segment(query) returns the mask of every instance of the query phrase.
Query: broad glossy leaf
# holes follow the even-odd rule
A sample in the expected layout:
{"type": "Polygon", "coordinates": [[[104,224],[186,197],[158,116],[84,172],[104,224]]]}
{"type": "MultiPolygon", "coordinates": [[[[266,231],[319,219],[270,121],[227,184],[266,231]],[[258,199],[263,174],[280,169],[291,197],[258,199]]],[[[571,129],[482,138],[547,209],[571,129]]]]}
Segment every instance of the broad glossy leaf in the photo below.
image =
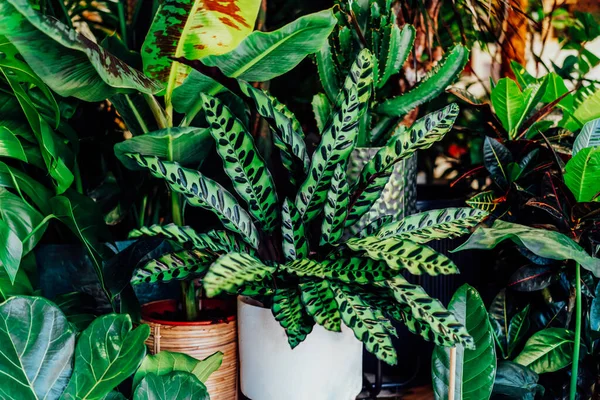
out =
{"type": "Polygon", "coordinates": [[[174,279],[183,280],[203,275],[208,269],[211,263],[218,257],[212,253],[192,249],[164,254],[157,258],[151,260],[139,268],[135,270],[131,282],[133,284],[163,282],[168,282],[174,279]]]}
{"type": "Polygon", "coordinates": [[[348,210],[349,198],[349,190],[346,173],[341,164],[337,164],[331,182],[331,186],[328,192],[324,208],[324,218],[322,223],[320,245],[336,245],[342,237],[344,229],[344,225],[348,210]]]}
{"type": "Polygon", "coordinates": [[[234,196],[219,184],[203,175],[197,171],[181,167],[179,164],[160,160],[158,157],[150,156],[145,157],[138,154],[132,154],[128,153],[128,157],[134,159],[139,165],[149,169],[154,176],[165,179],[171,188],[173,190],[184,195],[187,202],[192,205],[204,208],[216,214],[219,219],[227,229],[240,234],[247,243],[255,249],[258,245],[258,233],[249,215],[237,202],[234,196]]]}
{"type": "Polygon", "coordinates": [[[571,159],[567,163],[565,167],[565,173],[564,178],[566,184],[573,194],[578,202],[588,202],[593,200],[600,192],[600,181],[597,176],[600,176],[600,146],[584,148],[580,151],[571,159]]]}
{"type": "Polygon", "coordinates": [[[86,101],[101,101],[119,92],[127,92],[135,90],[147,93],[153,93],[161,89],[156,83],[145,77],[143,73],[132,68],[83,35],[69,28],[60,22],[50,17],[46,17],[34,10],[27,0],[7,0],[0,3],[0,34],[6,36],[13,43],[25,60],[47,85],[63,97],[74,96],[86,101]]]}
{"type": "Polygon", "coordinates": [[[584,249],[568,237],[560,233],[553,231],[532,228],[517,224],[497,220],[494,224],[492,228],[480,228],[475,231],[464,244],[453,251],[472,249],[491,249],[500,243],[505,240],[510,240],[519,246],[523,246],[538,256],[555,260],[574,260],[580,263],[582,267],[592,272],[596,277],[600,277],[600,259],[593,258],[586,253],[584,249]]]}
{"type": "Polygon", "coordinates": [[[304,224],[300,215],[292,202],[286,198],[282,206],[281,218],[282,242],[282,248],[286,260],[291,261],[300,258],[304,258],[308,256],[309,248],[309,244],[306,236],[304,224]]]}
{"type": "Polygon", "coordinates": [[[525,111],[525,97],[515,82],[509,78],[501,78],[492,91],[491,100],[496,115],[499,119],[511,138],[515,137],[515,135],[519,127],[518,125],[525,111]]]}
{"type": "Polygon", "coordinates": [[[341,331],[341,317],[335,299],[335,295],[328,281],[324,280],[309,280],[300,284],[301,299],[307,313],[314,319],[316,323],[331,331],[337,332],[341,331]]]}
{"type": "Polygon", "coordinates": [[[183,165],[192,165],[197,168],[209,153],[212,148],[213,141],[208,128],[182,127],[178,128],[169,128],[147,133],[143,135],[133,137],[116,144],[114,148],[116,157],[129,169],[145,169],[138,165],[138,163],[125,155],[128,153],[138,153],[144,156],[155,156],[164,159],[170,159],[183,165]]]}
{"type": "Polygon", "coordinates": [[[187,372],[193,374],[201,382],[205,382],[211,374],[219,368],[222,362],[223,356],[223,352],[217,352],[209,356],[203,360],[198,360],[185,354],[166,351],[161,351],[154,355],[147,354],[134,376],[132,385],[135,389],[141,380],[149,374],[153,374],[159,376],[166,375],[178,371],[187,372]]]}
{"type": "Polygon", "coordinates": [[[281,288],[276,290],[273,296],[272,312],[274,317],[285,330],[288,340],[289,345],[293,349],[306,339],[312,330],[314,325],[314,320],[309,316],[305,310],[301,300],[300,293],[297,288],[281,288]]]}
{"type": "Polygon", "coordinates": [[[399,272],[390,269],[384,262],[377,261],[364,257],[337,257],[333,259],[318,261],[305,258],[293,261],[281,266],[282,269],[301,277],[314,277],[324,279],[337,280],[345,283],[354,284],[368,284],[374,282],[382,281],[395,275],[399,272]]]}
{"type": "Polygon", "coordinates": [[[4,188],[0,188],[0,217],[10,228],[16,235],[23,244],[22,249],[22,254],[26,255],[32,250],[42,237],[47,227],[47,222],[43,223],[44,218],[39,212],[20,197],[13,194],[4,188]],[[38,228],[35,233],[33,231],[38,228]]]}
{"type": "Polygon", "coordinates": [[[2,375],[2,397],[7,399],[32,400],[42,399],[55,400],[61,395],[72,373],[72,359],[75,346],[75,334],[66,318],[58,308],[47,300],[42,298],[17,296],[10,299],[0,305],[0,339],[3,344],[0,356],[0,375],[2,375]]]}
{"type": "Polygon", "coordinates": [[[275,31],[266,33],[258,31],[254,32],[247,37],[231,52],[221,55],[209,56],[202,59],[203,64],[212,67],[218,67],[227,77],[238,78],[247,81],[268,81],[289,71],[302,61],[307,55],[317,52],[325,42],[336,24],[336,20],[331,10],[327,10],[303,16],[275,31]]]}
{"type": "MultiPolygon", "coordinates": [[[[478,292],[472,287],[465,284],[457,290],[450,301],[448,309],[453,312],[460,322],[465,325],[469,333],[474,338],[475,350],[466,349],[462,346],[456,346],[455,394],[454,398],[458,400],[474,399],[472,400],[490,399],[496,371],[496,362],[495,345],[491,327],[488,321],[488,315],[484,304],[478,292]]],[[[435,399],[447,399],[449,394],[450,368],[450,349],[446,347],[436,347],[433,352],[432,363],[432,375],[435,399]]]]}
{"type": "Polygon", "coordinates": [[[539,376],[528,368],[516,363],[509,361],[503,361],[498,363],[493,390],[493,395],[501,395],[511,399],[528,400],[534,400],[537,394],[543,395],[545,389],[538,384],[539,376]]]}
{"type": "Polygon", "coordinates": [[[523,350],[513,361],[519,364],[528,367],[538,374],[557,371],[571,364],[573,355],[574,345],[574,332],[561,328],[549,328],[537,332],[528,339],[523,350]]]}
{"type": "Polygon", "coordinates": [[[73,376],[61,398],[65,400],[76,399],[100,399],[107,395],[110,391],[134,373],[139,366],[146,352],[146,347],[144,342],[150,334],[150,328],[146,325],[141,325],[133,330],[130,316],[122,314],[109,314],[96,319],[81,335],[78,340],[76,349],[73,376]]]}
{"type": "Polygon", "coordinates": [[[585,124],[581,131],[577,136],[573,145],[573,156],[576,156],[577,153],[582,150],[589,147],[595,147],[600,146],[600,119],[596,119],[585,124]]]}
{"type": "Polygon", "coordinates": [[[489,172],[493,180],[502,188],[506,188],[513,181],[509,170],[508,169],[509,165],[512,161],[512,156],[510,152],[506,147],[496,140],[486,136],[484,143],[483,150],[484,166],[489,172]]]}
{"type": "Polygon", "coordinates": [[[162,375],[158,375],[151,373],[145,376],[135,390],[133,400],[209,400],[209,395],[205,385],[201,382],[192,374],[188,372],[177,371],[162,375]]]}

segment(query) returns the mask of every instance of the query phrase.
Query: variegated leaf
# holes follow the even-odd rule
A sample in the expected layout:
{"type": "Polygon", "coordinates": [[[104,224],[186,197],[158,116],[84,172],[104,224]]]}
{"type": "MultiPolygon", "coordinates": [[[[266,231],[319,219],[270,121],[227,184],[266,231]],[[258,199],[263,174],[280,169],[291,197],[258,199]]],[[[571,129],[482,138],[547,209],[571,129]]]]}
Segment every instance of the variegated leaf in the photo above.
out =
{"type": "Polygon", "coordinates": [[[368,351],[372,353],[379,359],[391,365],[397,364],[397,355],[392,343],[391,338],[384,325],[380,322],[370,306],[351,288],[343,284],[335,283],[331,283],[331,287],[334,293],[341,317],[345,324],[352,329],[357,339],[361,340],[365,345],[368,351]]]}
{"type": "Polygon", "coordinates": [[[327,198],[324,208],[324,218],[322,224],[320,245],[330,244],[331,245],[336,245],[342,237],[344,229],[344,224],[348,209],[349,198],[347,177],[344,168],[342,164],[338,164],[335,169],[331,182],[331,186],[327,194],[327,198]]]}
{"type": "Polygon", "coordinates": [[[315,277],[325,279],[337,280],[342,282],[354,284],[367,284],[388,279],[398,273],[398,272],[388,267],[385,262],[375,260],[364,257],[348,257],[330,260],[316,261],[305,258],[293,261],[281,266],[283,269],[300,277],[315,277]]]}
{"type": "Polygon", "coordinates": [[[408,216],[400,221],[391,223],[382,227],[377,236],[381,238],[394,237],[401,239],[408,239],[418,243],[426,243],[433,240],[457,237],[469,233],[469,229],[480,223],[488,214],[487,212],[471,208],[445,208],[447,209],[432,210],[408,216]]]}
{"type": "Polygon", "coordinates": [[[219,184],[196,171],[182,167],[176,163],[162,161],[156,157],[128,153],[127,156],[135,160],[139,165],[147,168],[156,177],[165,178],[172,190],[183,194],[190,205],[202,207],[215,213],[226,228],[241,235],[244,241],[254,248],[258,248],[258,232],[252,221],[250,216],[237,202],[233,195],[219,184]]]}
{"type": "Polygon", "coordinates": [[[445,339],[443,344],[437,341],[439,345],[448,346],[453,346],[457,344],[461,344],[470,349],[474,349],[474,342],[472,337],[468,333],[466,329],[451,312],[446,309],[438,300],[431,297],[425,292],[423,288],[417,285],[409,283],[406,279],[401,276],[397,276],[383,283],[377,283],[378,286],[390,288],[396,300],[402,304],[407,304],[410,308],[414,317],[418,320],[429,325],[432,330],[445,339]]]}
{"type": "Polygon", "coordinates": [[[346,243],[349,248],[355,251],[361,251],[365,252],[367,256],[375,260],[382,260],[386,262],[390,268],[396,270],[407,269],[411,274],[420,275],[424,273],[433,276],[441,274],[445,275],[459,273],[456,265],[447,257],[439,253],[425,245],[414,242],[410,240],[392,237],[383,239],[376,236],[372,236],[358,239],[350,239],[346,243]]]}
{"type": "Polygon", "coordinates": [[[299,213],[292,202],[286,198],[282,206],[282,247],[286,261],[291,261],[300,258],[304,258],[308,256],[308,243],[303,222],[299,213]]]}
{"type": "Polygon", "coordinates": [[[314,321],[305,311],[297,288],[282,288],[277,289],[273,298],[272,311],[275,318],[285,330],[288,338],[289,345],[293,349],[306,339],[306,338],[311,331],[314,325],[314,321]]]}
{"type": "Polygon", "coordinates": [[[168,282],[174,279],[186,279],[204,274],[212,262],[216,259],[217,255],[213,253],[206,252],[202,252],[198,250],[184,250],[178,252],[168,253],[161,256],[150,261],[135,271],[131,283],[136,284],[141,283],[168,282]]]}
{"type": "Polygon", "coordinates": [[[416,121],[410,129],[406,130],[402,127],[392,136],[388,142],[364,167],[356,187],[356,197],[352,198],[350,211],[346,223],[346,228],[357,222],[363,215],[369,211],[382,192],[396,163],[411,156],[416,150],[429,148],[434,143],[442,139],[446,133],[450,131],[458,114],[459,109],[456,104],[452,104],[436,112],[431,113],[416,121]]]}
{"type": "Polygon", "coordinates": [[[488,191],[482,192],[472,197],[468,200],[466,202],[470,207],[481,210],[486,212],[491,213],[498,207],[498,203],[495,197],[493,189],[488,191]]]}
{"type": "Polygon", "coordinates": [[[312,316],[316,323],[331,331],[341,332],[341,319],[333,291],[332,291],[328,281],[324,280],[311,280],[300,284],[301,298],[307,313],[312,316]]]}
{"type": "Polygon", "coordinates": [[[215,98],[202,94],[207,121],[210,125],[212,134],[217,144],[216,149],[223,161],[225,171],[232,181],[236,191],[248,205],[249,211],[261,225],[266,233],[271,233],[276,226],[277,212],[277,196],[273,179],[262,158],[256,149],[252,138],[243,125],[222,102],[215,98]]]}
{"type": "Polygon", "coordinates": [[[262,281],[266,277],[274,273],[276,269],[274,266],[266,265],[251,255],[242,253],[230,253],[219,258],[211,265],[202,282],[205,290],[208,297],[214,297],[222,292],[235,293],[246,284],[250,284],[262,281]]]}

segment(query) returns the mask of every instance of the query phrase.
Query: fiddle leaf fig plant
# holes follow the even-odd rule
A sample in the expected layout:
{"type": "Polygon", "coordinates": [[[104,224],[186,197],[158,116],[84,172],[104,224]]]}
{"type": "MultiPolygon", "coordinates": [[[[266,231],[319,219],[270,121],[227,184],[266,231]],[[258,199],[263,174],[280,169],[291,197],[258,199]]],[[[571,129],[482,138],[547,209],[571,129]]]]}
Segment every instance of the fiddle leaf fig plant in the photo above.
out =
{"type": "MultiPolygon", "coordinates": [[[[348,238],[348,229],[358,215],[377,199],[376,192],[386,182],[395,163],[438,140],[451,129],[459,109],[454,104],[426,116],[404,131],[398,132],[365,169],[362,180],[350,184],[346,171],[348,159],[356,144],[361,118],[367,113],[372,93],[374,60],[370,50],[364,49],[358,55],[342,85],[322,134],[321,140],[309,161],[300,124],[288,108],[268,94],[240,81],[240,88],[255,102],[258,113],[267,120],[273,131],[273,139],[281,153],[281,164],[287,168],[293,162],[297,175],[293,190],[277,190],[276,176],[262,157],[245,127],[220,99],[202,94],[203,106],[216,149],[231,184],[220,184],[200,172],[157,157],[132,152],[124,154],[157,177],[165,180],[173,191],[182,194],[189,204],[214,212],[225,229],[198,233],[190,227],[170,225],[145,227],[131,233],[133,237],[162,235],[180,248],[142,266],[134,273],[133,282],[164,282],[174,279],[201,279],[202,290],[210,297],[222,294],[239,294],[252,296],[271,309],[275,318],[286,332],[291,348],[299,345],[317,323],[332,331],[340,331],[342,322],[381,360],[394,365],[398,359],[390,338],[396,334],[390,320],[403,321],[411,331],[442,346],[462,345],[472,349],[473,340],[463,325],[437,300],[430,297],[420,286],[409,283],[401,274],[405,269],[414,274],[450,274],[458,272],[454,262],[425,245],[428,241],[462,235],[488,215],[481,210],[463,209],[435,210],[412,216],[403,222],[391,219],[362,236],[348,238]],[[226,188],[232,187],[237,197],[226,188]]],[[[291,181],[283,178],[287,188],[291,181]]]]}

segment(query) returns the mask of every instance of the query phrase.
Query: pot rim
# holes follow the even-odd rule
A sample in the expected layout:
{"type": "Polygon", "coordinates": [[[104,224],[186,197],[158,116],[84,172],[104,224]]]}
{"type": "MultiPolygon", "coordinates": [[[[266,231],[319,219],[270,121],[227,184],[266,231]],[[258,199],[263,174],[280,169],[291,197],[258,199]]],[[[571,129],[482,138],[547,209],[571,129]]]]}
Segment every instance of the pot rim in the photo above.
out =
{"type": "MultiPolygon", "coordinates": [[[[177,307],[177,301],[172,299],[166,299],[164,300],[159,300],[148,303],[141,306],[141,314],[143,322],[149,322],[171,326],[205,326],[222,324],[226,323],[227,324],[236,320],[236,316],[233,314],[226,317],[224,321],[218,322],[205,320],[203,321],[172,321],[151,317],[148,314],[156,309],[165,310],[175,310],[177,307]]],[[[203,301],[208,301],[212,303],[218,303],[223,304],[226,302],[219,299],[206,299],[203,301]]]]}

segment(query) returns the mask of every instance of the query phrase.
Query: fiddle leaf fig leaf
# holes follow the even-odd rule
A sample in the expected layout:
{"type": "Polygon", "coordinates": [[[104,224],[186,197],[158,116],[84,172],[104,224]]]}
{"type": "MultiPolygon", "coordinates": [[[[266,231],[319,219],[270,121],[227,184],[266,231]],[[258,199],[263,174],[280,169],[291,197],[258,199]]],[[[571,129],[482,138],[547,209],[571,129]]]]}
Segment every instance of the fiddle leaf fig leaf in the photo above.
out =
{"type": "Polygon", "coordinates": [[[281,268],[300,277],[314,277],[323,279],[336,280],[346,283],[367,284],[388,279],[399,272],[390,269],[385,263],[361,257],[351,257],[349,258],[338,258],[334,260],[330,260],[316,261],[304,258],[293,261],[281,266],[281,268]]]}
{"type": "Polygon", "coordinates": [[[76,334],[61,310],[46,299],[16,296],[0,304],[0,339],[3,344],[0,359],[0,373],[3,377],[2,396],[7,399],[23,399],[30,400],[40,399],[57,400],[66,386],[72,372],[72,362],[76,334]]]}
{"type": "Polygon", "coordinates": [[[281,288],[276,290],[273,296],[272,312],[275,318],[285,330],[288,340],[289,345],[293,349],[306,339],[312,330],[314,325],[314,321],[305,311],[297,288],[281,288]]]}
{"type": "Polygon", "coordinates": [[[571,364],[574,350],[574,332],[561,328],[548,328],[537,332],[528,339],[523,350],[513,361],[527,367],[538,374],[557,371],[571,364]]]}
{"type": "Polygon", "coordinates": [[[324,280],[310,280],[300,284],[301,298],[307,313],[314,319],[316,323],[322,326],[329,331],[341,332],[341,317],[337,305],[334,294],[328,281],[324,280]]]}
{"type": "Polygon", "coordinates": [[[164,375],[158,375],[154,373],[149,373],[144,377],[136,388],[134,393],[133,400],[209,400],[209,395],[206,386],[201,382],[192,374],[188,372],[179,371],[175,371],[164,375]]]}
{"type": "Polygon", "coordinates": [[[565,167],[565,173],[564,178],[567,186],[573,194],[578,202],[588,202],[594,200],[600,192],[600,181],[597,176],[600,176],[600,146],[584,148],[580,151],[571,159],[567,163],[565,167]]]}
{"type": "Polygon", "coordinates": [[[577,136],[573,145],[573,152],[572,154],[574,158],[578,152],[586,148],[592,147],[596,147],[600,146],[600,119],[596,119],[585,124],[581,131],[577,136]]]}
{"type": "Polygon", "coordinates": [[[342,237],[344,229],[344,224],[348,210],[349,197],[347,177],[342,165],[338,164],[335,169],[331,182],[331,186],[327,194],[327,198],[324,208],[324,217],[322,225],[320,245],[328,244],[336,245],[342,237]]]}
{"type": "Polygon", "coordinates": [[[148,169],[156,177],[165,179],[174,192],[182,193],[189,204],[214,212],[226,228],[241,235],[244,241],[254,248],[258,248],[258,232],[252,221],[250,216],[237,202],[234,196],[219,184],[196,171],[182,167],[176,163],[163,161],[156,157],[130,153],[125,154],[136,161],[139,165],[148,169]]]}
{"type": "MultiPolygon", "coordinates": [[[[488,321],[488,315],[484,304],[478,292],[472,287],[468,285],[463,285],[456,291],[451,300],[448,308],[466,328],[474,340],[475,349],[471,350],[459,345],[456,349],[456,359],[455,380],[459,383],[455,388],[455,399],[459,400],[474,399],[472,400],[489,399],[493,388],[496,369],[496,362],[495,345],[491,327],[488,321]]],[[[436,346],[433,353],[432,362],[432,375],[435,399],[447,399],[449,390],[450,374],[451,369],[449,348],[436,346]]]]}
{"type": "Polygon", "coordinates": [[[254,257],[248,254],[240,253],[232,253],[221,256],[209,267],[209,270],[202,281],[205,290],[208,297],[213,297],[222,292],[235,293],[242,286],[248,283],[257,283],[263,280],[267,276],[272,274],[276,271],[276,267],[264,264],[254,257]]]}
{"type": "Polygon", "coordinates": [[[308,256],[308,243],[305,232],[305,228],[300,215],[292,202],[286,198],[282,206],[282,223],[281,227],[282,231],[282,248],[287,261],[292,261],[298,258],[304,258],[308,256]]]}
{"type": "Polygon", "coordinates": [[[193,249],[164,254],[149,261],[135,271],[131,280],[131,284],[163,282],[168,282],[174,279],[183,280],[203,275],[208,269],[211,263],[215,260],[217,256],[213,254],[193,249]]]}
{"type": "Polygon", "coordinates": [[[232,114],[230,110],[217,99],[202,95],[207,120],[211,127],[210,131],[217,144],[216,149],[222,159],[226,174],[231,178],[234,188],[239,195],[248,205],[249,212],[259,223],[266,233],[270,233],[275,229],[277,217],[277,198],[274,181],[263,160],[256,148],[252,137],[246,130],[241,122],[232,114]]]}

